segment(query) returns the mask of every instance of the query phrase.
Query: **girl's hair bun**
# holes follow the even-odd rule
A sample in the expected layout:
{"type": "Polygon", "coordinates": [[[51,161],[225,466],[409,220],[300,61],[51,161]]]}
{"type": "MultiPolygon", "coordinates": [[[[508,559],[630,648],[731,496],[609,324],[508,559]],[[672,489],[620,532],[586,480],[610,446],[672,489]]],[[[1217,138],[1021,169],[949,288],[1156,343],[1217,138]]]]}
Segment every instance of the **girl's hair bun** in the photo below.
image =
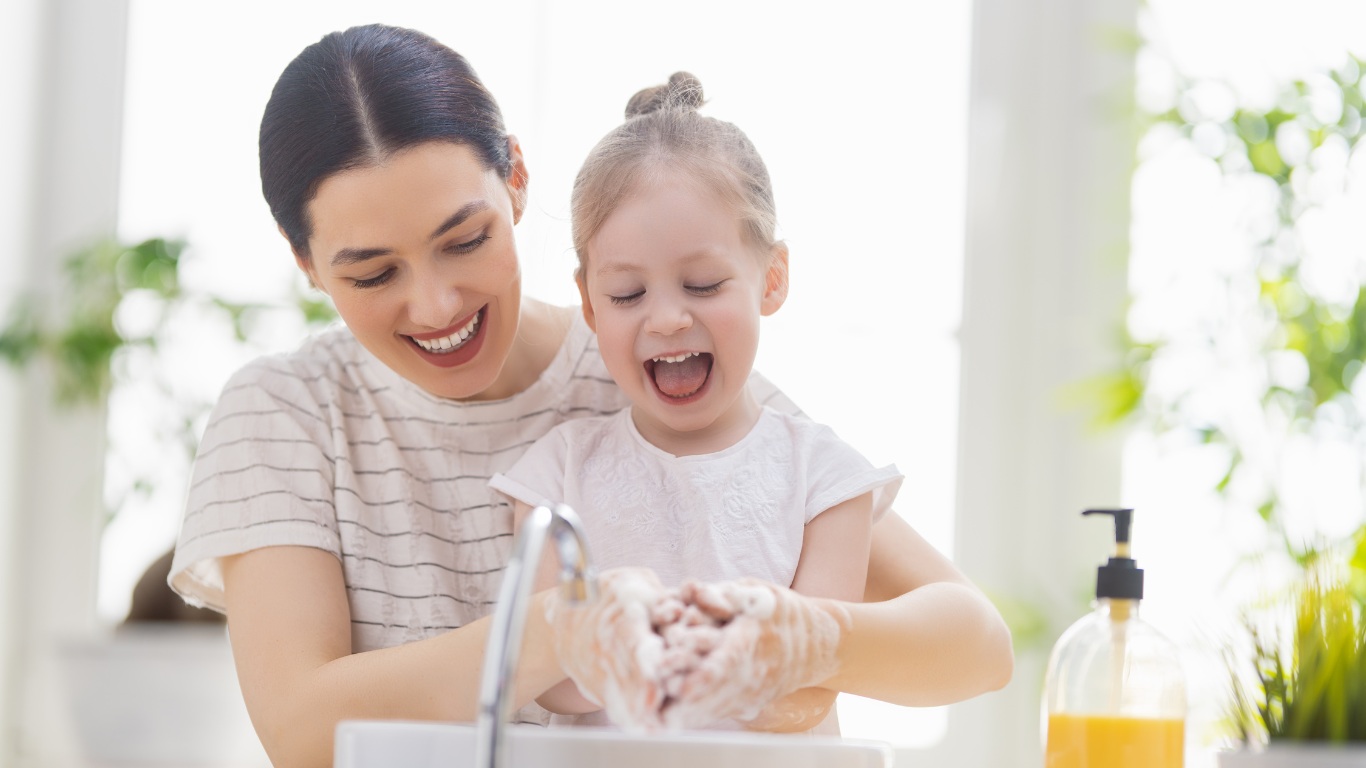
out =
{"type": "Polygon", "coordinates": [[[642,89],[630,98],[625,110],[625,118],[630,118],[669,108],[695,110],[705,103],[701,81],[689,72],[680,71],[674,73],[665,84],[642,89]]]}

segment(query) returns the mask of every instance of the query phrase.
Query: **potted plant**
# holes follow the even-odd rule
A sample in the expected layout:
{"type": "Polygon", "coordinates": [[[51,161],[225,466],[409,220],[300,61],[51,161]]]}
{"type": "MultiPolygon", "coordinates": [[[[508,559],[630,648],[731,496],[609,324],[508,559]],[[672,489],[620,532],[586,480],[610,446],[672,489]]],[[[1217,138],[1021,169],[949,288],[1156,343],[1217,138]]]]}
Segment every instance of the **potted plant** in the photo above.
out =
{"type": "MultiPolygon", "coordinates": [[[[1219,768],[1336,768],[1340,766],[1366,766],[1366,613],[1363,609],[1362,578],[1366,571],[1348,567],[1326,570],[1315,566],[1287,603],[1276,606],[1288,627],[1268,634],[1252,618],[1245,621],[1250,658],[1231,663],[1232,691],[1229,717],[1240,747],[1219,754],[1219,768]]],[[[1355,561],[1366,559],[1366,537],[1360,538],[1355,561]]]]}

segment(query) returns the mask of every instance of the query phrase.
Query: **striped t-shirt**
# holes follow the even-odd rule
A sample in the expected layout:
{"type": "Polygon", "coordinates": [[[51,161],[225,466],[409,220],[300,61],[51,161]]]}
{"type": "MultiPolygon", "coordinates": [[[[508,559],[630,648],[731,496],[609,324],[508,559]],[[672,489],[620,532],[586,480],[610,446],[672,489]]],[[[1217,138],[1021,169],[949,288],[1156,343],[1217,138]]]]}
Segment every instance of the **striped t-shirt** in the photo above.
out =
{"type": "MultiPolygon", "coordinates": [[[[507,500],[487,485],[491,475],[508,470],[533,442],[567,419],[617,412],[627,401],[602,364],[594,336],[578,313],[556,358],[531,387],[505,401],[461,402],[434,397],[392,371],[363,348],[344,326],[312,338],[294,353],[259,358],[234,375],[221,394],[200,444],[170,578],[171,586],[193,604],[224,610],[220,558],[267,546],[300,545],[331,551],[342,563],[351,613],[353,650],[357,652],[414,642],[468,623],[490,613],[512,545],[512,510],[507,500]]],[[[789,400],[755,373],[750,384],[759,400],[781,411],[797,412],[789,400]]]]}

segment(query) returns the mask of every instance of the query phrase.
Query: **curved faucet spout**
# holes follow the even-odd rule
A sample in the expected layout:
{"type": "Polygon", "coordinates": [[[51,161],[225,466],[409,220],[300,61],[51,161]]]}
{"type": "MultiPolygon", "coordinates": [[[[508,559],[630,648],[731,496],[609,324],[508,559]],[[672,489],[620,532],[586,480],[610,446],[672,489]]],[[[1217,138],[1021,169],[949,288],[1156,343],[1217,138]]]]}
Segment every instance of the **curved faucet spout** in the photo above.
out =
{"type": "Polygon", "coordinates": [[[560,565],[560,588],[565,599],[572,602],[592,600],[596,597],[596,582],[581,521],[569,506],[560,503],[553,510],[544,506],[537,507],[525,520],[504,573],[486,645],[481,683],[475,766],[482,768],[502,768],[505,762],[504,730],[514,711],[514,675],[520,653],[529,598],[546,539],[552,539],[560,565]]]}

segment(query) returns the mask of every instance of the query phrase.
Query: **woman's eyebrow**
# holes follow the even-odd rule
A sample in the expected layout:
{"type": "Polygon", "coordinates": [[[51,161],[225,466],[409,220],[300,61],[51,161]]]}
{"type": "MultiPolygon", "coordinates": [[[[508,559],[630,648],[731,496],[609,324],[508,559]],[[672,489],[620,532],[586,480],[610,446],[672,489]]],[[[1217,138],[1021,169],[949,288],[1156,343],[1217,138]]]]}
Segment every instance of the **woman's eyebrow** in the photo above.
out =
{"type": "Polygon", "coordinates": [[[391,253],[392,249],[382,248],[342,248],[331,258],[330,263],[333,268],[362,262],[375,257],[391,253]]]}
{"type": "Polygon", "coordinates": [[[489,203],[483,199],[479,199],[464,204],[429,235],[429,240],[434,240],[465,221],[471,216],[489,208],[489,203]]]}
{"type": "MultiPolygon", "coordinates": [[[[473,215],[489,208],[489,204],[486,200],[480,199],[466,203],[439,225],[428,238],[434,240],[453,228],[458,226],[473,215]]],[[[349,265],[392,253],[392,249],[386,248],[344,248],[336,252],[330,261],[332,268],[349,265]]]]}

